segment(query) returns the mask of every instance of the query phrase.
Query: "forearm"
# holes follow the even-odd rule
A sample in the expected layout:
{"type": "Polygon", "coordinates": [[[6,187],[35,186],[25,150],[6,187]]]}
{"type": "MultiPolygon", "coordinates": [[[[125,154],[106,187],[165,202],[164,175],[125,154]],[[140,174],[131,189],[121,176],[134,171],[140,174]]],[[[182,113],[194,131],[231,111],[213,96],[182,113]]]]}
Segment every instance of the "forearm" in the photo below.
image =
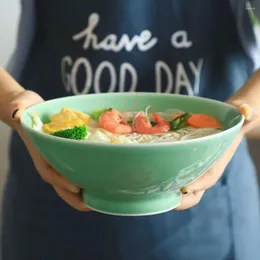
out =
{"type": "Polygon", "coordinates": [[[248,104],[256,110],[259,110],[260,112],[260,101],[259,103],[260,97],[260,69],[258,69],[250,78],[244,85],[241,89],[240,89],[231,97],[231,101],[235,103],[233,104],[240,105],[246,103],[248,104]]]}
{"type": "Polygon", "coordinates": [[[250,131],[246,134],[246,138],[250,140],[260,140],[260,128],[257,128],[257,129],[250,131]]]}
{"type": "Polygon", "coordinates": [[[4,70],[4,69],[0,67],[0,120],[2,121],[11,127],[13,127],[14,126],[10,115],[10,105],[9,105],[15,98],[15,97],[25,90],[4,70]]]}

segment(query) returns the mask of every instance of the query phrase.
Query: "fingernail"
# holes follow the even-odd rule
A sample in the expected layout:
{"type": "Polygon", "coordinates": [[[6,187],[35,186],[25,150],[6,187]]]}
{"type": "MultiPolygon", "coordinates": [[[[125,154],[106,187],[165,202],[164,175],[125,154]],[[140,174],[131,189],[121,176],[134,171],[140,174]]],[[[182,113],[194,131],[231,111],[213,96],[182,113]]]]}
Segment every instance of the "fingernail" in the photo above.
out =
{"type": "Polygon", "coordinates": [[[15,109],[12,114],[12,117],[14,120],[15,116],[19,110],[20,109],[15,109]]]}
{"type": "Polygon", "coordinates": [[[186,192],[182,194],[189,195],[196,193],[195,192],[190,190],[186,190],[188,191],[184,191],[186,192]]]}
{"type": "Polygon", "coordinates": [[[183,195],[184,193],[184,195],[192,193],[192,191],[191,191],[186,188],[181,188],[181,190],[180,190],[183,195]]]}
{"type": "Polygon", "coordinates": [[[246,117],[244,118],[248,121],[252,120],[253,116],[253,110],[250,106],[246,104],[242,104],[239,108],[240,113],[246,117]]]}
{"type": "Polygon", "coordinates": [[[75,186],[71,186],[70,188],[69,186],[69,190],[73,193],[79,193],[80,192],[80,188],[75,186]]]}
{"type": "Polygon", "coordinates": [[[196,190],[191,190],[186,188],[182,188],[181,190],[182,194],[187,195],[192,195],[192,194],[196,195],[196,193],[202,191],[198,189],[196,190]]]}

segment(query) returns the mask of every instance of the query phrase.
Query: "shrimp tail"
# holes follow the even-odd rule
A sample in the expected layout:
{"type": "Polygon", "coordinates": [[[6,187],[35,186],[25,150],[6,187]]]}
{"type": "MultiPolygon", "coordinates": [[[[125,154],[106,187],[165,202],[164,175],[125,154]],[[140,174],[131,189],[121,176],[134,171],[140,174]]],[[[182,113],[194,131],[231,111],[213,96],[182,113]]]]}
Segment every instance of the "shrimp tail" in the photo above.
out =
{"type": "Polygon", "coordinates": [[[165,122],[165,120],[156,113],[153,113],[153,115],[155,123],[159,124],[160,123],[165,122]]]}

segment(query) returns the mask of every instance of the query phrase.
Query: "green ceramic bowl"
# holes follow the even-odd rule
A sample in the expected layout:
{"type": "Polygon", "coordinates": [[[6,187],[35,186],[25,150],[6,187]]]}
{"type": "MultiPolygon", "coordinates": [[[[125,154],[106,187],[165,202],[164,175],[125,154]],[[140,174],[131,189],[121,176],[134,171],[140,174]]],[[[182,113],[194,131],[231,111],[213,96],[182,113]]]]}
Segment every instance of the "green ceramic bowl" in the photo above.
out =
{"type": "Polygon", "coordinates": [[[48,101],[28,108],[22,117],[21,124],[33,143],[44,157],[55,169],[72,182],[80,186],[83,190],[84,201],[90,208],[103,213],[118,215],[147,215],[160,213],[168,211],[178,206],[181,200],[180,188],[193,181],[210,168],[215,161],[225,152],[239,132],[243,124],[244,117],[233,107],[221,102],[203,98],[180,95],[151,93],[113,93],[109,94],[94,94],[61,98],[48,101]],[[215,117],[224,123],[225,131],[214,135],[197,139],[181,141],[173,143],[145,144],[109,144],[93,143],[64,139],[48,135],[38,132],[32,128],[32,115],[36,110],[44,122],[48,121],[49,116],[60,111],[61,107],[67,107],[88,113],[96,109],[111,107],[121,110],[142,110],[152,104],[158,112],[173,108],[195,113],[206,113],[215,117]]]}

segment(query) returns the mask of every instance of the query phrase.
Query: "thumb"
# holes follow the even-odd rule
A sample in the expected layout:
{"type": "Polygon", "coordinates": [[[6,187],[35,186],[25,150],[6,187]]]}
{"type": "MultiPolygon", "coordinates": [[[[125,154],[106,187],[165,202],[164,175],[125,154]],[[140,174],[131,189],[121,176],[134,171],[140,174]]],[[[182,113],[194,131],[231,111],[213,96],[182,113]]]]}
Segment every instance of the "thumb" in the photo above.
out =
{"type": "Polygon", "coordinates": [[[238,100],[228,100],[227,103],[236,107],[239,111],[245,118],[245,122],[242,129],[243,132],[246,133],[250,131],[256,129],[254,128],[260,127],[260,109],[257,107],[253,107],[246,103],[244,103],[238,100]]]}
{"type": "Polygon", "coordinates": [[[247,122],[251,121],[255,118],[256,114],[256,113],[255,109],[248,104],[243,102],[239,100],[233,100],[231,99],[226,102],[227,103],[237,108],[242,115],[244,115],[245,119],[247,122]]]}
{"type": "Polygon", "coordinates": [[[17,96],[15,98],[10,104],[9,107],[9,111],[10,117],[14,120],[19,122],[22,115],[26,108],[30,107],[31,106],[40,103],[44,101],[38,94],[32,91],[26,90],[22,92],[17,96]]]}

